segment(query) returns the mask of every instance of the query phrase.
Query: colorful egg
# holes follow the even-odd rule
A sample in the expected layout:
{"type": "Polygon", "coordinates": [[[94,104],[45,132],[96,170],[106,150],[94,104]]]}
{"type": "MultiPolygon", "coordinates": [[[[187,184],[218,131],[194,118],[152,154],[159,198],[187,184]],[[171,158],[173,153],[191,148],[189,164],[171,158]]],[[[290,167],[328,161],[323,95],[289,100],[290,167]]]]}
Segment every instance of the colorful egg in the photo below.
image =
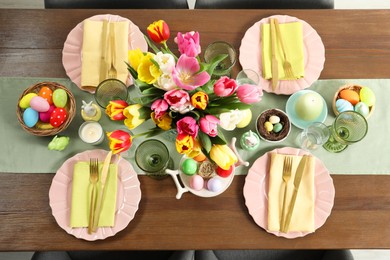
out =
{"type": "Polygon", "coordinates": [[[222,181],[218,178],[214,177],[214,178],[209,179],[207,183],[207,188],[208,190],[213,192],[217,192],[221,191],[222,187],[222,181]]]}
{"type": "Polygon", "coordinates": [[[20,108],[25,109],[29,107],[30,107],[30,102],[33,97],[37,96],[37,94],[35,93],[29,93],[25,95],[21,98],[21,99],[19,103],[20,108]]]}
{"type": "Polygon", "coordinates": [[[68,97],[66,91],[62,89],[57,89],[55,90],[54,90],[52,98],[53,100],[54,105],[57,107],[64,108],[66,106],[68,97]]]}
{"type": "Polygon", "coordinates": [[[67,111],[63,108],[58,107],[54,109],[54,110],[51,114],[50,120],[50,124],[55,128],[60,126],[66,121],[67,117],[67,111]]]}
{"type": "Polygon", "coordinates": [[[273,124],[271,122],[267,121],[264,123],[264,127],[267,132],[271,132],[273,129],[273,124]]]}
{"type": "Polygon", "coordinates": [[[34,96],[36,97],[32,97],[30,101],[30,107],[38,112],[45,112],[49,110],[50,106],[47,100],[46,100],[40,96],[34,96]]]}
{"type": "Polygon", "coordinates": [[[278,116],[274,115],[270,116],[270,117],[268,121],[273,124],[279,123],[280,122],[280,118],[278,116]]]}
{"type": "Polygon", "coordinates": [[[50,121],[51,114],[54,110],[56,107],[54,105],[50,105],[50,106],[49,110],[45,112],[41,112],[39,113],[39,117],[40,121],[42,121],[44,123],[49,123],[50,121]]]}
{"type": "Polygon", "coordinates": [[[355,111],[359,113],[365,117],[367,117],[370,111],[368,106],[363,102],[360,102],[355,105],[354,110],[355,111]]]}
{"type": "Polygon", "coordinates": [[[243,128],[249,125],[251,121],[252,117],[252,113],[250,109],[244,109],[246,110],[241,110],[241,118],[242,118],[240,122],[235,126],[238,128],[243,128]]]}
{"type": "Polygon", "coordinates": [[[186,159],[182,164],[181,168],[184,174],[185,173],[187,175],[194,175],[197,171],[197,162],[195,160],[191,159],[186,159]]]}
{"type": "Polygon", "coordinates": [[[189,184],[190,188],[191,188],[198,191],[199,190],[201,190],[204,186],[204,179],[199,175],[194,175],[192,176],[191,176],[189,184]]]}
{"type": "Polygon", "coordinates": [[[39,119],[38,112],[31,108],[27,108],[23,113],[23,121],[26,126],[31,128],[32,127],[38,122],[38,117],[39,119]]]}
{"type": "Polygon", "coordinates": [[[367,87],[362,87],[359,94],[360,94],[360,101],[364,102],[369,107],[374,105],[376,101],[376,99],[375,95],[373,91],[367,87]]]}
{"type": "Polygon", "coordinates": [[[282,130],[283,126],[281,123],[276,123],[273,127],[273,132],[276,133],[280,132],[282,130]]]}
{"type": "Polygon", "coordinates": [[[349,102],[353,105],[356,105],[360,100],[359,95],[356,91],[349,89],[345,89],[341,91],[340,91],[339,95],[341,99],[347,100],[349,102]]]}
{"type": "Polygon", "coordinates": [[[354,108],[352,104],[348,101],[344,99],[338,99],[335,104],[336,108],[339,113],[346,111],[354,111],[354,108]]]}
{"type": "Polygon", "coordinates": [[[218,176],[219,174],[219,176],[224,178],[229,177],[232,173],[234,169],[234,168],[233,164],[228,170],[225,170],[219,167],[217,167],[216,172],[218,176]]]}
{"type": "Polygon", "coordinates": [[[53,104],[52,95],[53,97],[53,91],[48,87],[42,87],[39,92],[38,95],[39,96],[45,99],[50,105],[53,104]]]}

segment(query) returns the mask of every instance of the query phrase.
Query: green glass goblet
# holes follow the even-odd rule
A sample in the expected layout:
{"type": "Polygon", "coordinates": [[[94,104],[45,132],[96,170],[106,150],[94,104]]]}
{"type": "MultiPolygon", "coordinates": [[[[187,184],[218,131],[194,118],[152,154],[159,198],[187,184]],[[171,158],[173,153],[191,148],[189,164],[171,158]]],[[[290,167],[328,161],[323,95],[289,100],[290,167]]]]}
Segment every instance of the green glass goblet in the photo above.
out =
{"type": "Polygon", "coordinates": [[[171,160],[168,149],[164,143],[156,139],[148,139],[150,140],[143,141],[137,148],[135,152],[135,161],[138,167],[145,172],[148,176],[156,179],[160,179],[164,178],[168,176],[165,171],[169,165],[171,160]]]}
{"type": "Polygon", "coordinates": [[[323,146],[327,151],[336,153],[344,150],[350,145],[360,141],[366,136],[368,129],[368,125],[365,117],[358,113],[353,111],[346,111],[339,114],[331,126],[329,126],[330,132],[330,136],[327,142],[323,146]]]}

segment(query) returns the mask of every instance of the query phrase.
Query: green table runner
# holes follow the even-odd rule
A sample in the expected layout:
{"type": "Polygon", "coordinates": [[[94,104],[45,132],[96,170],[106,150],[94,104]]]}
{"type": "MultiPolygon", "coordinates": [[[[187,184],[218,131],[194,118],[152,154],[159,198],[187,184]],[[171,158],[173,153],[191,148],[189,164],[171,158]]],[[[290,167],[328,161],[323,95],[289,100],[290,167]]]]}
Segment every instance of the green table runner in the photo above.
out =
{"type": "MultiPolygon", "coordinates": [[[[0,172],[25,173],[54,173],[66,159],[82,151],[93,149],[108,149],[108,142],[106,138],[102,144],[95,146],[83,143],[78,136],[78,128],[83,121],[80,114],[81,100],[90,101],[94,100],[94,96],[81,90],[68,79],[48,78],[22,78],[2,77],[0,81],[0,143],[2,147],[0,155],[0,172]],[[16,104],[22,91],[31,85],[43,81],[55,81],[69,88],[76,98],[77,113],[69,127],[59,135],[70,136],[70,145],[63,151],[54,151],[48,150],[47,146],[53,137],[40,137],[29,134],[22,129],[16,117],[16,104]]],[[[377,96],[377,104],[373,115],[368,119],[369,129],[367,136],[360,142],[350,146],[343,152],[334,154],[328,152],[321,148],[312,153],[321,159],[332,174],[390,174],[390,162],[387,158],[390,151],[390,138],[387,134],[387,130],[390,129],[390,119],[385,116],[387,106],[386,97],[389,93],[390,79],[373,79],[367,80],[356,79],[352,80],[320,80],[316,82],[309,88],[320,93],[327,102],[328,110],[328,116],[325,123],[330,125],[334,119],[334,114],[332,110],[332,101],[334,94],[339,87],[347,83],[352,83],[370,87],[377,96]]],[[[254,121],[259,113],[268,108],[277,108],[285,110],[285,105],[289,96],[281,96],[265,93],[261,102],[253,106],[253,118],[251,124],[245,128],[225,133],[227,138],[237,137],[238,140],[244,131],[255,130],[254,121]]],[[[262,141],[258,150],[251,152],[242,150],[237,142],[237,149],[244,160],[248,160],[251,163],[266,152],[278,148],[286,146],[297,147],[296,138],[301,130],[293,126],[290,135],[284,142],[277,144],[272,144],[262,141]]],[[[112,122],[104,113],[100,121],[105,131],[111,131],[115,129],[126,129],[122,122],[112,122]]],[[[180,157],[175,150],[173,143],[166,140],[163,134],[155,138],[165,140],[170,149],[176,168],[180,157]]],[[[138,170],[132,158],[136,146],[143,139],[135,139],[134,144],[127,157],[138,170]]],[[[138,133],[146,130],[153,125],[149,122],[133,132],[138,133]]],[[[239,167],[236,174],[247,174],[247,167],[239,167]]]]}

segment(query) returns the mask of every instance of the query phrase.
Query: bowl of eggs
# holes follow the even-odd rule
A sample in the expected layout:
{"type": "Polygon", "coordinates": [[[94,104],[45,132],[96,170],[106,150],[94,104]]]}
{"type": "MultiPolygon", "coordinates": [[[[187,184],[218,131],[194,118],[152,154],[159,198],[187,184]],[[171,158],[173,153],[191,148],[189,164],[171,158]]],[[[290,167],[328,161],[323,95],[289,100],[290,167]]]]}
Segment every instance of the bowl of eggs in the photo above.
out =
{"type": "Polygon", "coordinates": [[[27,88],[20,96],[18,102],[16,112],[18,120],[23,129],[29,133],[38,136],[52,136],[61,132],[67,128],[75,116],[76,105],[74,96],[66,87],[54,82],[41,82],[27,88]]]}
{"type": "Polygon", "coordinates": [[[348,84],[339,88],[339,89],[335,94],[332,105],[333,110],[336,116],[340,113],[346,111],[354,111],[359,113],[367,119],[371,116],[374,110],[375,106],[376,98],[374,92],[370,88],[363,86],[352,84],[348,84]]]}
{"type": "Polygon", "coordinates": [[[291,123],[289,118],[287,114],[282,110],[273,108],[274,109],[268,109],[264,111],[257,117],[256,124],[256,128],[257,132],[262,140],[269,142],[275,143],[280,142],[286,139],[289,134],[291,130],[291,123]]]}

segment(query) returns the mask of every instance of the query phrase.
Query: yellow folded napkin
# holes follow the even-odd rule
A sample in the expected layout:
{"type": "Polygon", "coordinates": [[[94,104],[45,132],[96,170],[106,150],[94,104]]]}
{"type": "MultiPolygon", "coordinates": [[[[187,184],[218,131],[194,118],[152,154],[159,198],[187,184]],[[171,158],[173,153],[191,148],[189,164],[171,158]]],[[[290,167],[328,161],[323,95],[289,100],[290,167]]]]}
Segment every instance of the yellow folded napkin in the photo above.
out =
{"type": "MultiPolygon", "coordinates": [[[[70,220],[70,227],[88,227],[89,211],[91,195],[92,191],[89,178],[89,162],[80,161],[75,164],[74,169],[72,185],[71,213],[70,220]]],[[[117,191],[117,164],[110,164],[105,186],[105,193],[103,198],[98,226],[113,226],[114,224],[116,203],[117,191]]],[[[99,174],[100,176],[103,165],[99,163],[99,174]]],[[[100,191],[100,181],[97,184],[97,191],[100,191]]]]}
{"type": "MultiPolygon", "coordinates": [[[[288,232],[312,232],[315,230],[314,223],[314,210],[315,204],[314,181],[315,158],[312,156],[308,156],[306,162],[306,167],[302,177],[289,227],[288,232]]],[[[283,173],[283,162],[286,155],[283,154],[271,153],[268,200],[268,231],[279,231],[282,210],[284,190],[284,186],[282,177],[283,173]]],[[[286,201],[287,205],[289,205],[292,195],[294,186],[293,184],[296,170],[302,156],[296,156],[288,155],[293,157],[292,172],[288,187],[286,201]]],[[[287,206],[284,213],[287,214],[288,208],[287,206]]]]}
{"type": "Polygon", "coordinates": [[[126,84],[128,76],[127,66],[125,62],[128,56],[128,43],[129,21],[110,22],[107,28],[105,45],[106,45],[105,50],[102,50],[103,42],[102,36],[103,28],[103,21],[93,21],[88,19],[84,21],[83,33],[82,56],[81,81],[81,88],[87,90],[95,89],[100,82],[100,70],[102,53],[105,53],[107,65],[107,74],[110,67],[111,56],[110,47],[110,28],[113,28],[115,33],[115,66],[117,70],[117,78],[126,84]]]}
{"type": "MultiPolygon", "coordinates": [[[[279,24],[281,34],[283,38],[287,55],[288,60],[291,64],[293,69],[294,75],[297,79],[304,77],[304,59],[302,26],[301,22],[293,22],[289,23],[279,24]]],[[[261,37],[262,35],[262,52],[263,74],[263,79],[272,79],[271,64],[272,54],[271,43],[270,24],[262,24],[261,37]]],[[[276,47],[276,55],[278,62],[278,71],[279,79],[286,79],[285,74],[283,70],[283,65],[284,59],[281,44],[276,34],[276,47]]]]}

